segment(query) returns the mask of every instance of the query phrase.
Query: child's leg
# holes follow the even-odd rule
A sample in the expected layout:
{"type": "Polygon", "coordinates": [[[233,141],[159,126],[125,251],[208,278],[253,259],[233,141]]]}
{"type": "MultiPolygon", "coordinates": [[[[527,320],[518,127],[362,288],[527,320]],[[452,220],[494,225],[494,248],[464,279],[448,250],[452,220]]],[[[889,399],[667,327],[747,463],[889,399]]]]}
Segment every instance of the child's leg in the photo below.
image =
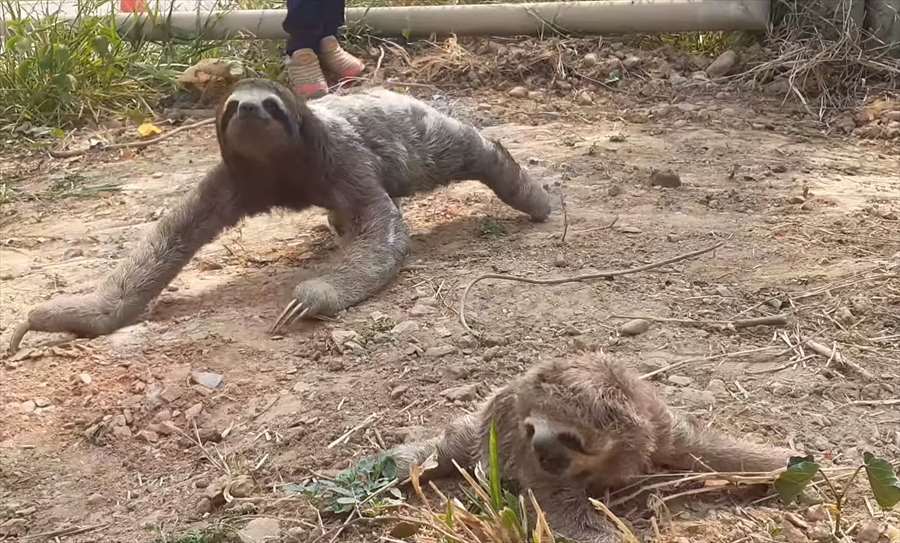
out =
{"type": "Polygon", "coordinates": [[[287,59],[286,68],[289,84],[296,95],[306,98],[317,98],[327,93],[327,83],[321,69],[317,55],[324,32],[326,10],[331,0],[287,0],[287,15],[282,26],[289,35],[286,48],[287,59]]]}
{"type": "Polygon", "coordinates": [[[362,61],[345,51],[340,45],[336,37],[338,28],[345,24],[345,0],[325,0],[323,7],[323,18],[324,24],[322,38],[319,45],[319,54],[323,68],[335,74],[341,78],[354,78],[364,71],[365,66],[362,61]]]}

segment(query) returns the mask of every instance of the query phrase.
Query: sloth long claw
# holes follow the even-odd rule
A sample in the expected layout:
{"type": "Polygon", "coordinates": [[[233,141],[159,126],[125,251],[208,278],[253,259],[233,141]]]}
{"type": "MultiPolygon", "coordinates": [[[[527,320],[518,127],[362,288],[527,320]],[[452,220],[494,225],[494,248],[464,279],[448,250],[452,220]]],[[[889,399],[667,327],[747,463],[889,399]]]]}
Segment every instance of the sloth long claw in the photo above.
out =
{"type": "Polygon", "coordinates": [[[19,324],[12,333],[8,350],[8,354],[11,355],[15,353],[19,348],[21,342],[26,333],[30,330],[30,321],[26,321],[19,324]]]}
{"type": "Polygon", "coordinates": [[[289,325],[294,322],[294,321],[303,317],[310,311],[311,307],[304,307],[304,304],[295,299],[293,299],[285,308],[279,316],[270,331],[270,333],[277,333],[280,329],[289,325]]]}

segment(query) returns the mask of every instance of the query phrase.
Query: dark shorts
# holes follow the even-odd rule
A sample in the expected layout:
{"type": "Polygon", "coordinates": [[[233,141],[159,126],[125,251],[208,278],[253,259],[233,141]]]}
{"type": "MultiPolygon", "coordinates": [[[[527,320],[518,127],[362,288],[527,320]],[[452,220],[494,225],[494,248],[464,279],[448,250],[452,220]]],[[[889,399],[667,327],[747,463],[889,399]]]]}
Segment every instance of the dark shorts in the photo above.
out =
{"type": "Polygon", "coordinates": [[[344,25],[345,0],[287,0],[287,15],[282,25],[284,29],[290,36],[287,42],[286,51],[288,55],[299,49],[308,48],[318,52],[320,39],[330,35],[336,35],[338,28],[344,25]]]}

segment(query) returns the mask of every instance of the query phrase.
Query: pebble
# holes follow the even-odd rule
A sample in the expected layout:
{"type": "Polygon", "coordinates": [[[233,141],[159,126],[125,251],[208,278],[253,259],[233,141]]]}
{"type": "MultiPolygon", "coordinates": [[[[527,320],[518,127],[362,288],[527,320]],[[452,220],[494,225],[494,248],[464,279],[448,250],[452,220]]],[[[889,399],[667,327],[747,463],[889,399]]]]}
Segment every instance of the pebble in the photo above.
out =
{"type": "Polygon", "coordinates": [[[403,335],[419,331],[420,327],[419,323],[415,321],[404,321],[399,323],[391,329],[391,333],[395,335],[403,335]]]}
{"type": "Polygon", "coordinates": [[[271,518],[258,518],[251,521],[242,529],[237,533],[241,543],[271,543],[275,541],[279,541],[281,537],[280,520],[271,518]]]}
{"type": "Polygon", "coordinates": [[[86,501],[88,505],[95,506],[100,505],[104,503],[105,499],[100,493],[93,493],[88,497],[86,501]]]}
{"type": "Polygon", "coordinates": [[[389,397],[392,399],[397,399],[404,395],[408,390],[408,386],[404,385],[400,385],[393,388],[390,392],[389,397]]]}
{"type": "Polygon", "coordinates": [[[719,379],[712,379],[708,384],[706,390],[710,392],[717,398],[727,398],[731,396],[728,392],[726,384],[723,380],[719,379]]]}
{"type": "Polygon", "coordinates": [[[301,526],[296,526],[298,527],[293,527],[287,530],[285,534],[285,541],[288,543],[307,543],[311,538],[309,533],[306,528],[301,526]]]}
{"type": "Polygon", "coordinates": [[[582,91],[576,94],[576,102],[580,105],[586,106],[593,105],[594,101],[592,94],[586,91],[582,91]]]}
{"type": "Polygon", "coordinates": [[[615,197],[621,194],[622,190],[621,186],[617,185],[618,184],[614,184],[610,186],[609,187],[607,191],[607,192],[610,197],[615,197]]]}
{"type": "Polygon", "coordinates": [[[161,423],[153,423],[148,425],[147,429],[159,435],[170,435],[176,432],[176,427],[170,422],[166,421],[161,423]]]}
{"type": "Polygon", "coordinates": [[[440,346],[432,347],[425,350],[424,356],[430,358],[437,358],[445,356],[456,352],[456,347],[449,345],[442,345],[440,346]]]}
{"type": "Polygon", "coordinates": [[[130,440],[133,436],[132,431],[126,426],[113,426],[111,430],[112,434],[116,437],[123,440],[130,440]]]}
{"type": "Polygon", "coordinates": [[[681,388],[678,392],[686,403],[705,407],[714,405],[716,401],[714,394],[708,391],[691,388],[681,388]]]}
{"type": "Polygon", "coordinates": [[[254,481],[251,476],[241,475],[232,480],[229,485],[229,493],[233,496],[239,498],[247,498],[252,496],[256,486],[254,481]]]}
{"type": "Polygon", "coordinates": [[[339,346],[343,345],[348,342],[353,341],[359,342],[360,338],[358,333],[354,331],[344,330],[335,330],[331,332],[331,337],[335,344],[339,346]]]}
{"type": "Polygon", "coordinates": [[[35,411],[37,407],[35,402],[31,399],[20,404],[20,408],[23,413],[31,413],[35,411]]]}
{"type": "Polygon", "coordinates": [[[83,249],[79,248],[70,248],[65,250],[64,255],[65,258],[72,258],[79,257],[84,255],[83,249]]]}
{"type": "Polygon", "coordinates": [[[450,388],[445,390],[441,394],[442,396],[451,401],[467,401],[472,399],[475,397],[477,390],[477,384],[469,384],[450,388]]]}
{"type": "Polygon", "coordinates": [[[830,542],[834,540],[831,530],[827,525],[823,523],[824,524],[818,524],[812,527],[809,531],[808,536],[812,539],[816,541],[825,542],[830,542]]]}
{"type": "Polygon", "coordinates": [[[687,387],[693,383],[693,379],[689,377],[681,375],[672,375],[668,377],[668,381],[673,384],[678,386],[687,387]]]}
{"type": "Polygon", "coordinates": [[[87,373],[81,373],[80,372],[79,377],[80,382],[84,385],[90,385],[92,382],[92,377],[87,373]]]}
{"type": "Polygon", "coordinates": [[[51,403],[48,399],[39,397],[34,399],[34,403],[37,408],[44,408],[48,407],[52,404],[51,403]]]}
{"type": "Polygon", "coordinates": [[[813,523],[820,522],[824,521],[828,519],[828,513],[824,506],[820,504],[815,505],[811,506],[805,511],[804,515],[807,521],[813,523]]]}
{"type": "Polygon", "coordinates": [[[159,439],[159,435],[155,432],[151,430],[143,430],[138,433],[138,438],[142,439],[148,443],[156,443],[159,439]]]}
{"type": "Polygon", "coordinates": [[[186,410],[184,414],[186,420],[190,421],[198,417],[202,411],[203,407],[201,403],[197,403],[192,406],[186,410]]]}
{"type": "Polygon", "coordinates": [[[591,67],[596,66],[599,62],[598,56],[594,53],[587,53],[583,58],[583,64],[587,67],[591,67]]]}
{"type": "Polygon", "coordinates": [[[882,529],[879,523],[873,520],[869,520],[862,524],[856,536],[856,543],[878,543],[881,535],[882,529]]]}
{"type": "Polygon", "coordinates": [[[481,358],[485,361],[489,361],[497,357],[502,354],[500,346],[496,346],[486,349],[483,354],[481,358]]]}
{"type": "Polygon", "coordinates": [[[516,86],[508,91],[508,95],[515,98],[524,98],[528,97],[529,93],[528,88],[521,86],[516,86]]]}
{"type": "Polygon", "coordinates": [[[855,317],[849,308],[842,306],[837,309],[835,315],[838,320],[844,324],[851,324],[855,319],[855,317]]]}
{"type": "Polygon", "coordinates": [[[191,373],[193,382],[210,389],[215,389],[219,387],[223,380],[223,376],[220,374],[209,372],[196,371],[191,373]]]}
{"type": "Polygon", "coordinates": [[[736,66],[738,62],[738,58],[737,53],[732,50],[727,50],[717,57],[706,69],[706,74],[711,78],[717,78],[729,75],[736,66]]]}
{"type": "Polygon", "coordinates": [[[805,543],[809,541],[807,537],[803,531],[789,521],[785,520],[782,524],[782,536],[787,543],[805,543]]]}
{"type": "Polygon", "coordinates": [[[681,186],[682,182],[680,176],[672,170],[658,171],[660,170],[652,170],[650,178],[650,182],[651,186],[657,186],[669,188],[677,188],[681,186]]]}
{"type": "Polygon", "coordinates": [[[633,55],[629,55],[623,60],[623,64],[626,69],[631,69],[636,67],[641,64],[642,60],[638,57],[633,55]]]}
{"type": "Polygon", "coordinates": [[[649,330],[650,322],[643,319],[635,319],[625,323],[619,328],[619,332],[623,335],[629,336],[633,336],[642,334],[649,330]]]}
{"type": "Polygon", "coordinates": [[[507,341],[506,337],[501,335],[495,334],[486,334],[482,339],[483,344],[488,347],[500,345],[506,345],[507,341]]]}

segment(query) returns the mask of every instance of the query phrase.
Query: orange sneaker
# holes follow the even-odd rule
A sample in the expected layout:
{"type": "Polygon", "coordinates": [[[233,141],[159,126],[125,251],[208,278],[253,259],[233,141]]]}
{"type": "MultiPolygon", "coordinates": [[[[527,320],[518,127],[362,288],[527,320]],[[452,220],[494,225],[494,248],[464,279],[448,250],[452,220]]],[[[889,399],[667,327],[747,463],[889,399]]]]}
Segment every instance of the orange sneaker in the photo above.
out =
{"type": "Polygon", "coordinates": [[[335,36],[327,36],[320,41],[320,58],[325,69],[342,79],[350,79],[358,76],[365,70],[365,64],[359,59],[352,55],[342,48],[337,40],[335,36]]]}
{"type": "Polygon", "coordinates": [[[301,49],[294,52],[288,60],[285,67],[289,84],[294,93],[299,97],[307,99],[313,99],[321,97],[328,93],[328,88],[326,80],[319,63],[319,59],[312,49],[301,49]]]}

